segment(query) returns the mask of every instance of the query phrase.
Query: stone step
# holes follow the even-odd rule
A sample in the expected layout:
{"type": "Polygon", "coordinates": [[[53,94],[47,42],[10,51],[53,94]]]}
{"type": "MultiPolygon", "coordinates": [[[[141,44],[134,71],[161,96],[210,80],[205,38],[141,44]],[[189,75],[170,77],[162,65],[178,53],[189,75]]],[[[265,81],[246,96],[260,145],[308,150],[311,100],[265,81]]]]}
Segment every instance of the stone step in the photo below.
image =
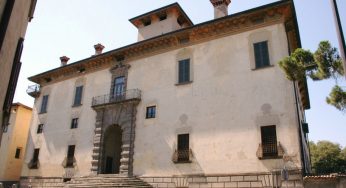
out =
{"type": "Polygon", "coordinates": [[[149,184],[137,178],[132,178],[122,175],[96,175],[98,176],[79,177],[73,178],[71,181],[67,182],[65,187],[72,188],[81,188],[86,187],[84,188],[93,187],[109,187],[138,188],[151,188],[153,187],[149,184]]]}

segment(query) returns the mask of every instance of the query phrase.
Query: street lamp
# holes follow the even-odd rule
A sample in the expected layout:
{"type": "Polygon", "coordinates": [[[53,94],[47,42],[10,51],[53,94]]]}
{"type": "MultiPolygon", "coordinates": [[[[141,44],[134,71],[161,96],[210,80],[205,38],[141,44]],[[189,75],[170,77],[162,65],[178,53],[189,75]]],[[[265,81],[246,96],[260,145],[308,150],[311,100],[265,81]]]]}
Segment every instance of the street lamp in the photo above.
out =
{"type": "Polygon", "coordinates": [[[331,0],[332,6],[333,11],[334,15],[335,22],[337,33],[340,49],[340,52],[342,59],[344,67],[344,73],[346,78],[346,53],[345,40],[342,28],[340,17],[338,9],[336,0],[331,0]]]}

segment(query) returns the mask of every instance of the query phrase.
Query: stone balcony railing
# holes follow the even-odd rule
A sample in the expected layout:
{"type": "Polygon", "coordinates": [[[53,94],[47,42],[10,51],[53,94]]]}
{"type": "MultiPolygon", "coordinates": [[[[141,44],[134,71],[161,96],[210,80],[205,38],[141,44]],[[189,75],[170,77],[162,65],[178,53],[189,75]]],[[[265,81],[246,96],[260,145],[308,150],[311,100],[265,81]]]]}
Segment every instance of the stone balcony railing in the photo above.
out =
{"type": "Polygon", "coordinates": [[[35,85],[28,86],[28,89],[26,90],[27,94],[35,98],[39,96],[40,94],[40,85],[37,84],[35,85]]]}
{"type": "Polygon", "coordinates": [[[93,97],[92,102],[92,107],[105,105],[119,103],[128,101],[133,100],[140,100],[141,98],[141,90],[137,89],[129,89],[131,90],[127,90],[121,93],[114,94],[110,94],[93,97]]]}

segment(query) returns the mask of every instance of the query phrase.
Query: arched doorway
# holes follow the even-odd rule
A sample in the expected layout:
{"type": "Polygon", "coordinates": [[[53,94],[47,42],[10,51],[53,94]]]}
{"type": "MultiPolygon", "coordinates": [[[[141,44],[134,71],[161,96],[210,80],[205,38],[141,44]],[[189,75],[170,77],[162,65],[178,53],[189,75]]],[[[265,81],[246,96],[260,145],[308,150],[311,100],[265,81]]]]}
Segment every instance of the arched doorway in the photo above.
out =
{"type": "Polygon", "coordinates": [[[104,134],[103,151],[103,155],[102,174],[119,174],[120,170],[121,149],[122,143],[122,131],[119,125],[113,125],[108,127],[104,134]]]}

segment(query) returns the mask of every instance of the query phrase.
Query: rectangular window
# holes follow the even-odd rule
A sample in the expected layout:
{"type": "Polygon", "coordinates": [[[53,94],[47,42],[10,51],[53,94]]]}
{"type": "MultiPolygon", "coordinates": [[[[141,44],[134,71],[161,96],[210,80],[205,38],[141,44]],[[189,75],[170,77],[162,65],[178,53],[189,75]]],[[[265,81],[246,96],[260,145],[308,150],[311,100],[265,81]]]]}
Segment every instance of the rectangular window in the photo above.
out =
{"type": "Polygon", "coordinates": [[[82,96],[83,90],[83,86],[78,86],[77,88],[76,86],[75,95],[74,102],[73,106],[78,106],[82,104],[81,101],[82,103],[82,96]]]}
{"type": "Polygon", "coordinates": [[[156,106],[149,106],[151,107],[147,107],[146,112],[146,117],[147,119],[154,118],[155,118],[156,114],[156,106]]]}
{"type": "Polygon", "coordinates": [[[276,126],[274,125],[272,126],[267,126],[261,127],[261,134],[263,153],[263,157],[274,157],[278,156],[277,142],[276,131],[276,126]]]}
{"type": "Polygon", "coordinates": [[[41,107],[40,112],[41,113],[46,113],[47,112],[47,108],[49,95],[44,95],[42,99],[41,107]]]}
{"type": "Polygon", "coordinates": [[[21,158],[20,157],[21,152],[21,148],[17,148],[16,150],[15,157],[17,159],[21,158]]]}
{"type": "Polygon", "coordinates": [[[76,145],[69,145],[68,147],[67,158],[66,167],[73,167],[74,160],[75,146],[76,145]]]}
{"type": "Polygon", "coordinates": [[[178,162],[189,162],[189,149],[190,151],[189,144],[189,134],[182,134],[178,135],[178,162]]]}
{"type": "Polygon", "coordinates": [[[33,157],[31,165],[31,168],[38,168],[39,154],[40,149],[39,148],[35,148],[34,151],[33,157]]]}
{"type": "Polygon", "coordinates": [[[73,118],[71,122],[71,129],[74,129],[78,128],[78,118],[73,118]]]}
{"type": "Polygon", "coordinates": [[[44,124],[39,124],[37,130],[37,134],[41,134],[43,132],[44,124]]]}
{"type": "Polygon", "coordinates": [[[178,83],[183,83],[190,82],[190,59],[187,59],[179,61],[178,76],[178,83]]]}
{"type": "Polygon", "coordinates": [[[269,54],[268,47],[268,41],[264,41],[262,42],[254,43],[253,46],[254,46],[255,60],[256,68],[260,68],[270,66],[269,54]]]}

